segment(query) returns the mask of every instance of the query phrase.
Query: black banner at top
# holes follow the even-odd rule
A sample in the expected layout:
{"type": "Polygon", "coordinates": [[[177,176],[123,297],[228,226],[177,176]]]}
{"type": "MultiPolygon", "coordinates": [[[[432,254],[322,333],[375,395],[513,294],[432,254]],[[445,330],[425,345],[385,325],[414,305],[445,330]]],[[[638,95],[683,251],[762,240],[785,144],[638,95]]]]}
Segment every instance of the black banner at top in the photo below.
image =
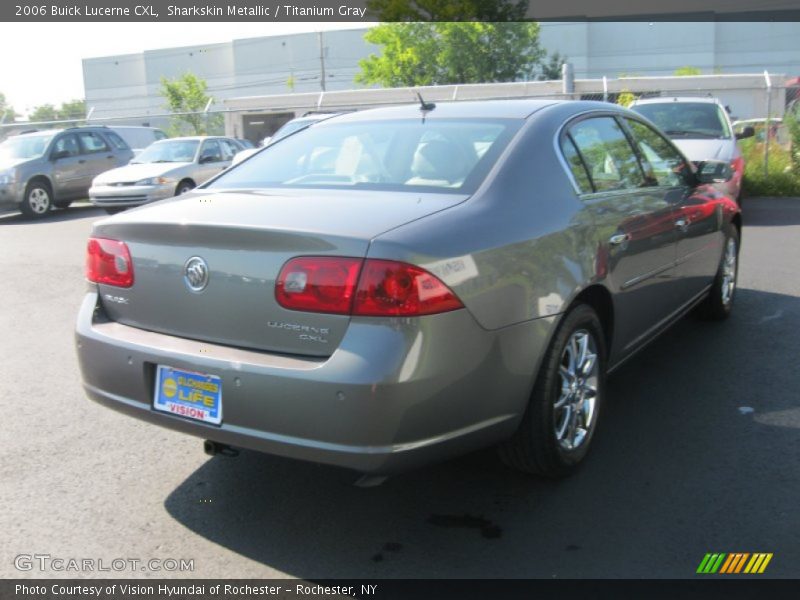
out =
{"type": "Polygon", "coordinates": [[[557,2],[538,0],[38,0],[11,0],[0,3],[0,21],[7,22],[129,22],[219,22],[223,21],[312,22],[441,21],[466,20],[500,21],[511,20],[529,20],[577,21],[590,20],[621,21],[800,21],[800,0],[669,0],[636,0],[561,0],[557,2]]]}

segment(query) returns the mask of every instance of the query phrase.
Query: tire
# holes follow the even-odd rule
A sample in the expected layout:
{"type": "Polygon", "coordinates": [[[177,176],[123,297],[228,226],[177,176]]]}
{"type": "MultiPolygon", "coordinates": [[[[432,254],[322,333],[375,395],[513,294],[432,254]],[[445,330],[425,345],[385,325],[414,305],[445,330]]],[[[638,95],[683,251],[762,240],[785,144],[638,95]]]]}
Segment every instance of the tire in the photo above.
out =
{"type": "Polygon", "coordinates": [[[186,193],[190,191],[196,187],[192,181],[188,180],[182,180],[178,185],[176,189],[175,195],[179,196],[186,193]]]}
{"type": "Polygon", "coordinates": [[[561,478],[573,474],[586,455],[595,432],[605,393],[606,349],[603,328],[595,311],[586,304],[578,304],[569,311],[560,324],[543,359],[525,414],[515,435],[499,447],[500,457],[507,465],[527,473],[549,478],[561,478]],[[573,356],[579,361],[570,361],[573,356]],[[583,372],[578,368],[583,363],[583,372]],[[578,419],[583,421],[582,428],[578,419]]]}
{"type": "Polygon", "coordinates": [[[73,202],[73,200],[55,200],[53,203],[54,207],[60,209],[65,209],[69,207],[73,202]]]}
{"type": "Polygon", "coordinates": [[[27,186],[23,200],[20,206],[20,210],[26,217],[38,219],[43,217],[53,208],[52,196],[52,192],[48,184],[42,181],[33,181],[27,186]]]}
{"type": "Polygon", "coordinates": [[[703,318],[709,320],[723,320],[729,317],[734,303],[738,274],[738,256],[740,247],[738,230],[732,225],[726,239],[717,273],[708,296],[698,307],[698,314],[703,318]]]}

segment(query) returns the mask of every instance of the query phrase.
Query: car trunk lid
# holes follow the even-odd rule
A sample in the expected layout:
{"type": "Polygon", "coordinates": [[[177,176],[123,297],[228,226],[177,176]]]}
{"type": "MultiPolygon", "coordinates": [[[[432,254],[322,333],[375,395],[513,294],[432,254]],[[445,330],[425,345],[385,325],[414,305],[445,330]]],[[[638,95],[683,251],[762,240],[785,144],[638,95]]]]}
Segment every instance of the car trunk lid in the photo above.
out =
{"type": "Polygon", "coordinates": [[[280,307],[275,298],[275,281],[284,263],[296,256],[332,256],[365,257],[372,238],[390,229],[458,204],[466,198],[462,195],[355,191],[290,191],[196,193],[125,213],[96,224],[92,235],[126,242],[134,264],[134,284],[130,289],[99,285],[102,303],[111,319],[131,326],[207,342],[284,353],[328,357],[338,345],[349,323],[349,316],[293,311],[280,307]],[[186,271],[191,258],[201,259],[207,265],[208,281],[202,290],[191,290],[186,271]]]}

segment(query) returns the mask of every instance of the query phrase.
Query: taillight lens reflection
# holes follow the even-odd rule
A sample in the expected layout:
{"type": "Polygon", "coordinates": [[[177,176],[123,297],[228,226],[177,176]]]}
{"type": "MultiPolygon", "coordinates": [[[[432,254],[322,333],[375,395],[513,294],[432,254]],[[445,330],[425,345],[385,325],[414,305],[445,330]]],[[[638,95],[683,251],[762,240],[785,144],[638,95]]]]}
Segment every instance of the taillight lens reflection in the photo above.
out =
{"type": "Polygon", "coordinates": [[[279,304],[287,309],[304,311],[365,316],[419,316],[439,313],[464,308],[462,304],[449,288],[437,278],[423,269],[409,264],[394,261],[335,257],[300,257],[291,260],[284,265],[276,283],[276,298],[279,304]]]}
{"type": "Polygon", "coordinates": [[[290,260],[282,269],[276,283],[276,298],[279,304],[287,309],[340,314],[350,314],[354,292],[362,260],[353,258],[327,257],[301,257],[290,260]]]}
{"type": "Polygon", "coordinates": [[[92,282],[128,288],[134,284],[134,276],[133,265],[129,251],[125,243],[120,241],[101,238],[90,238],[87,246],[86,269],[86,278],[92,282]]]}

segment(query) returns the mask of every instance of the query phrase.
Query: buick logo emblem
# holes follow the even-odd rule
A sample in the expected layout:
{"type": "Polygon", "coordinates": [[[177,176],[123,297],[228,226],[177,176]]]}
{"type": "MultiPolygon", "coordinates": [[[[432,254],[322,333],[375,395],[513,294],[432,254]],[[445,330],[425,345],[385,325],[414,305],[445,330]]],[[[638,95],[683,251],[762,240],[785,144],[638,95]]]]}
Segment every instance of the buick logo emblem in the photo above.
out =
{"type": "Polygon", "coordinates": [[[202,291],[207,285],[209,277],[209,271],[208,266],[204,259],[195,256],[187,260],[184,267],[184,281],[191,291],[198,292],[202,291]]]}

